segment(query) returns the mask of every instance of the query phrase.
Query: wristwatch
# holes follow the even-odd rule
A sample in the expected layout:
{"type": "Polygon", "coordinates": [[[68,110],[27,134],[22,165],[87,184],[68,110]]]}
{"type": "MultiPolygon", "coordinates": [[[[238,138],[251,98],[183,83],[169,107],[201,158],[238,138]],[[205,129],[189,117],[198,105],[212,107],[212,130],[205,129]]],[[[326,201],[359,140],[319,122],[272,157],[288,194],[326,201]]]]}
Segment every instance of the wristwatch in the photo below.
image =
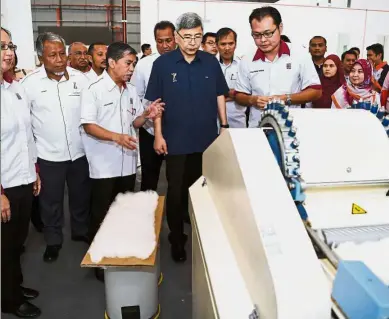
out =
{"type": "Polygon", "coordinates": [[[287,106],[291,106],[292,104],[291,95],[290,94],[286,94],[286,98],[285,103],[287,106]]]}
{"type": "Polygon", "coordinates": [[[229,124],[223,124],[225,125],[221,124],[220,127],[223,128],[229,128],[230,127],[229,124]]]}

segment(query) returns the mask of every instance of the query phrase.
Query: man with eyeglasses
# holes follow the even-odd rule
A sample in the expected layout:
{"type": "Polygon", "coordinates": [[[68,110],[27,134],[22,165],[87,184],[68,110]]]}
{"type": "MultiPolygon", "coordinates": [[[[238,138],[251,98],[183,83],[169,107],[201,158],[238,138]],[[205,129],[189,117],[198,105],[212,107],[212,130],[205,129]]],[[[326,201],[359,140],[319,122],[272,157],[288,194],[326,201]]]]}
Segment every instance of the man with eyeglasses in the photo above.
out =
{"type": "MultiPolygon", "coordinates": [[[[139,97],[146,105],[148,101],[143,101],[146,90],[148,84],[151,71],[154,61],[160,56],[176,49],[176,43],[174,35],[175,27],[170,21],[159,21],[154,28],[154,37],[156,42],[157,52],[150,55],[140,60],[136,66],[135,70],[131,79],[130,83],[135,86],[139,97]]],[[[141,191],[152,190],[156,190],[158,183],[160,173],[160,169],[165,156],[157,154],[154,150],[154,133],[153,122],[148,120],[144,126],[139,129],[139,139],[140,157],[142,177],[141,182],[141,191]]]]}
{"type": "Polygon", "coordinates": [[[166,104],[165,111],[162,117],[154,120],[155,141],[154,146],[156,153],[165,154],[168,186],[166,205],[167,219],[170,231],[169,238],[171,246],[171,254],[174,261],[181,262],[186,260],[185,244],[188,236],[184,234],[183,222],[188,210],[188,188],[202,175],[202,154],[205,150],[216,138],[218,133],[217,118],[219,116],[222,131],[228,127],[226,112],[225,96],[229,90],[218,61],[211,55],[199,50],[203,36],[203,26],[201,18],[196,13],[185,13],[177,19],[175,38],[179,48],[160,57],[154,62],[145,97],[148,101],[153,101],[159,98],[166,104]]]}
{"type": "Polygon", "coordinates": [[[84,73],[89,72],[90,68],[88,57],[88,52],[87,48],[85,44],[80,42],[74,42],[69,46],[68,51],[68,57],[70,65],[73,68],[84,73]]]}
{"type": "Polygon", "coordinates": [[[257,127],[262,115],[262,111],[269,101],[275,98],[284,101],[287,106],[292,107],[299,107],[303,104],[319,99],[321,95],[321,83],[310,56],[302,47],[298,48],[281,41],[281,35],[283,28],[281,15],[278,10],[273,7],[268,6],[253,10],[249,18],[253,38],[257,48],[256,52],[246,55],[242,60],[239,67],[237,83],[236,84],[236,100],[239,104],[250,107],[250,112],[249,127],[257,127]]]}
{"type": "Polygon", "coordinates": [[[202,47],[203,51],[207,52],[213,55],[217,55],[218,51],[216,40],[216,33],[210,32],[208,32],[204,34],[201,47],[202,47]]]}

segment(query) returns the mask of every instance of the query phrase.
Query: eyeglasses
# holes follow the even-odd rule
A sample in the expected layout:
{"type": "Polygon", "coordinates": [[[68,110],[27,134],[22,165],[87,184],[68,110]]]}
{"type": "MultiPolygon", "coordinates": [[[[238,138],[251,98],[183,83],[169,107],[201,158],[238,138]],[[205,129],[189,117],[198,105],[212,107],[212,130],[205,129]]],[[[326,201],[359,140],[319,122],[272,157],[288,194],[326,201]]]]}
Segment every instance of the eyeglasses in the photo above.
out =
{"type": "Polygon", "coordinates": [[[15,45],[11,42],[7,44],[5,43],[1,43],[1,50],[8,50],[8,49],[12,51],[16,51],[17,49],[17,45],[15,45]]]}
{"type": "Polygon", "coordinates": [[[251,34],[254,39],[261,39],[262,37],[267,38],[271,38],[274,34],[278,28],[277,26],[273,31],[268,31],[261,33],[252,32],[251,34]]]}
{"type": "Polygon", "coordinates": [[[178,31],[175,32],[183,39],[185,43],[189,43],[193,41],[192,40],[196,42],[201,42],[201,41],[203,37],[203,35],[201,34],[197,34],[193,36],[187,35],[182,36],[178,31]]]}

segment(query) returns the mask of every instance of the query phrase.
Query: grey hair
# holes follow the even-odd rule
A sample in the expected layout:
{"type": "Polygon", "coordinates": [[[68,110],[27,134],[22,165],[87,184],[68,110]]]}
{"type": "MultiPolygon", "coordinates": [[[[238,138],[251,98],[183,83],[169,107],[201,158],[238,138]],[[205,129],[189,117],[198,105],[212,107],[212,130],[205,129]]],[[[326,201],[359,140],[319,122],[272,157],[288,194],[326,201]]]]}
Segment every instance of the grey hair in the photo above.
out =
{"type": "Polygon", "coordinates": [[[72,47],[75,45],[81,44],[81,45],[85,46],[86,49],[86,45],[84,43],[80,42],[74,42],[70,44],[68,48],[68,55],[72,54],[71,53],[72,47]]]}
{"type": "Polygon", "coordinates": [[[182,29],[192,29],[197,27],[201,27],[203,30],[203,25],[201,17],[197,14],[192,12],[188,12],[179,16],[176,22],[176,31],[180,31],[182,29]]]}
{"type": "Polygon", "coordinates": [[[10,40],[12,40],[12,36],[11,32],[7,29],[3,27],[1,27],[1,31],[2,30],[9,36],[10,40]]]}
{"type": "Polygon", "coordinates": [[[38,57],[42,57],[43,56],[43,52],[44,44],[46,41],[55,42],[61,42],[64,46],[66,49],[66,44],[64,39],[60,36],[54,33],[50,32],[44,32],[46,33],[39,34],[36,41],[36,49],[38,57]]]}

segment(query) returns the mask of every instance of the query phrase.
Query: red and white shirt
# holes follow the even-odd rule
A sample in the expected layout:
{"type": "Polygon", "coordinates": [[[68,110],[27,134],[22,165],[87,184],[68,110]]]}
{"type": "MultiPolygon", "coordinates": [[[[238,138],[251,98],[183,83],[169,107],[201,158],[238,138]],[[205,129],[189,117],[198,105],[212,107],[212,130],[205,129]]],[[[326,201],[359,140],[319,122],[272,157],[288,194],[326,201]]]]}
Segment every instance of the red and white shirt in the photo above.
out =
{"type": "MultiPolygon", "coordinates": [[[[261,50],[257,49],[255,53],[251,52],[243,57],[239,65],[239,69],[236,84],[236,91],[251,95],[266,96],[298,93],[308,88],[321,89],[321,83],[311,57],[303,47],[294,47],[290,44],[281,41],[280,49],[274,61],[269,61],[261,50]]],[[[263,111],[255,107],[250,107],[249,127],[257,127],[263,111]]],[[[300,105],[295,105],[291,107],[300,107],[300,105]]]]}

